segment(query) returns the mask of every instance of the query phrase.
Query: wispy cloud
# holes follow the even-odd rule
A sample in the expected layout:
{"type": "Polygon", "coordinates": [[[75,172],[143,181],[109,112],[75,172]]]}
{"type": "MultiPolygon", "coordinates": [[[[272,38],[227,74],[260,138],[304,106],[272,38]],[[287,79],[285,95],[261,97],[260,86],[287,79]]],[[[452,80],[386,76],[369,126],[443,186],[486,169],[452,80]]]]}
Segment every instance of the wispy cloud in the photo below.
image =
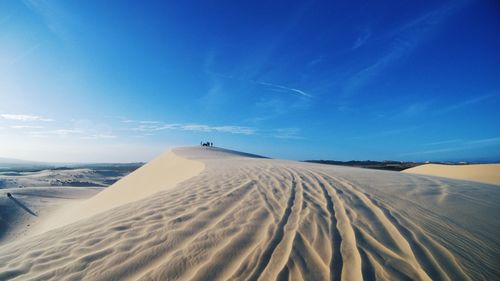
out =
{"type": "Polygon", "coordinates": [[[464,109],[486,101],[500,95],[497,93],[492,93],[474,97],[451,104],[447,101],[445,105],[439,104],[435,101],[431,100],[419,101],[411,103],[395,114],[393,116],[394,118],[422,116],[423,114],[428,115],[433,115],[437,116],[464,109]]]}
{"type": "Polygon", "coordinates": [[[300,128],[288,128],[266,129],[261,129],[247,126],[227,125],[220,125],[216,126],[196,123],[165,123],[158,121],[145,123],[141,121],[127,120],[127,123],[133,123],[136,125],[128,129],[133,131],[140,132],[141,137],[151,136],[158,132],[170,130],[186,131],[204,133],[223,133],[243,135],[259,135],[265,137],[271,137],[279,139],[304,139],[304,137],[300,136],[300,128]]]}
{"type": "Polygon", "coordinates": [[[308,67],[312,67],[317,65],[325,61],[325,56],[322,55],[310,61],[309,62],[307,65],[308,67]]]}
{"type": "Polygon", "coordinates": [[[112,134],[106,133],[101,133],[96,131],[92,131],[77,129],[51,129],[53,130],[37,131],[32,131],[28,132],[28,136],[36,138],[51,138],[55,137],[64,138],[69,138],[90,139],[113,139],[118,137],[112,134]]]}
{"type": "MultiPolygon", "coordinates": [[[[344,84],[341,94],[345,97],[356,94],[364,87],[371,82],[383,72],[388,67],[394,64],[404,57],[408,55],[416,49],[422,42],[427,40],[431,37],[432,31],[436,30],[436,26],[445,20],[451,14],[459,8],[463,2],[455,2],[446,4],[436,9],[426,13],[400,26],[386,36],[382,36],[384,40],[393,40],[393,46],[379,57],[374,60],[374,62],[351,75],[344,84]]],[[[358,42],[353,46],[360,46],[365,43],[367,39],[362,40],[365,37],[360,37],[358,42]]]]}
{"type": "Polygon", "coordinates": [[[296,95],[308,98],[312,98],[313,96],[303,91],[298,89],[272,83],[265,82],[253,81],[255,83],[261,85],[266,86],[277,89],[285,90],[285,91],[290,93],[296,95]]]}
{"type": "Polygon", "coordinates": [[[442,108],[436,113],[440,114],[444,114],[453,111],[462,109],[472,105],[480,103],[492,98],[498,96],[498,94],[488,94],[480,96],[479,96],[468,99],[442,108]]]}
{"type": "Polygon", "coordinates": [[[0,118],[5,120],[20,121],[26,122],[31,121],[38,121],[49,122],[54,120],[52,119],[35,115],[17,114],[0,114],[0,118]]]}
{"type": "Polygon", "coordinates": [[[28,134],[31,137],[40,138],[61,137],[68,137],[77,135],[81,136],[85,133],[84,132],[80,130],[70,129],[50,129],[52,130],[47,130],[39,131],[41,130],[35,131],[29,131],[28,134]]]}
{"type": "Polygon", "coordinates": [[[314,97],[310,94],[302,90],[284,85],[262,81],[255,80],[249,79],[244,79],[238,78],[234,76],[224,74],[208,71],[207,72],[207,73],[215,76],[238,81],[242,82],[251,83],[259,85],[264,86],[272,90],[276,90],[276,89],[280,90],[279,92],[287,93],[296,96],[304,97],[308,98],[312,98],[314,97]]]}
{"type": "Polygon", "coordinates": [[[14,125],[9,127],[12,129],[17,129],[21,130],[26,129],[40,129],[44,128],[43,126],[39,126],[25,125],[14,125]]]}
{"type": "Polygon", "coordinates": [[[150,132],[159,131],[163,130],[174,129],[181,125],[182,124],[168,124],[163,122],[157,121],[154,122],[156,123],[143,123],[143,121],[131,120],[127,120],[126,124],[127,123],[131,123],[134,124],[132,128],[129,128],[134,131],[150,132]]]}
{"type": "Polygon", "coordinates": [[[190,131],[209,132],[218,132],[227,133],[238,134],[251,135],[255,134],[255,129],[247,127],[237,126],[213,126],[205,125],[194,124],[190,125],[183,125],[179,127],[182,130],[190,131]]]}
{"type": "Polygon", "coordinates": [[[117,136],[109,134],[92,134],[85,136],[82,138],[87,139],[112,139],[117,138],[117,136]]]}
{"type": "Polygon", "coordinates": [[[447,152],[464,150],[466,148],[462,147],[452,147],[450,148],[446,148],[436,149],[426,150],[415,152],[405,153],[399,155],[401,156],[409,156],[420,155],[435,154],[447,152]]]}
{"type": "Polygon", "coordinates": [[[437,154],[446,152],[467,150],[477,148],[491,146],[495,146],[500,145],[500,137],[493,137],[489,138],[478,139],[468,140],[448,140],[431,143],[426,145],[447,145],[447,147],[432,149],[423,150],[415,152],[412,152],[401,154],[401,156],[425,155],[430,154],[437,154]]]}
{"type": "Polygon", "coordinates": [[[280,128],[278,129],[273,130],[271,135],[276,138],[281,139],[292,139],[296,140],[305,139],[304,137],[300,136],[300,129],[298,128],[280,128]]]}
{"type": "Polygon", "coordinates": [[[467,143],[471,144],[486,145],[496,144],[500,144],[500,137],[494,137],[492,138],[487,138],[472,140],[467,143]]]}
{"type": "Polygon", "coordinates": [[[38,49],[41,45],[42,44],[38,43],[34,45],[23,51],[18,55],[14,57],[11,61],[7,63],[7,66],[11,67],[16,64],[20,62],[29,56],[38,49]]]}
{"type": "Polygon", "coordinates": [[[61,136],[65,136],[78,134],[82,134],[85,132],[81,130],[71,129],[56,129],[54,130],[49,130],[44,132],[47,134],[51,134],[61,136]]]}
{"type": "Polygon", "coordinates": [[[397,114],[396,117],[410,117],[419,116],[423,113],[427,111],[430,105],[428,102],[416,102],[409,105],[405,108],[403,110],[400,114],[397,114]]]}
{"type": "Polygon", "coordinates": [[[53,1],[41,0],[23,0],[24,4],[37,15],[41,18],[47,29],[57,36],[61,39],[68,40],[70,33],[70,28],[74,26],[75,24],[76,15],[72,14],[70,15],[60,4],[53,1]]]}
{"type": "Polygon", "coordinates": [[[124,119],[120,122],[125,123],[134,123],[139,121],[128,119],[124,119]]]}
{"type": "Polygon", "coordinates": [[[352,47],[353,50],[362,47],[370,38],[372,34],[370,28],[368,27],[364,29],[363,29],[361,34],[357,38],[352,47]]]}
{"type": "Polygon", "coordinates": [[[413,131],[420,127],[418,126],[409,126],[401,128],[378,131],[373,133],[367,132],[369,133],[365,135],[352,137],[351,139],[357,139],[355,140],[364,139],[372,139],[377,138],[386,137],[394,135],[402,134],[406,132],[413,131]]]}
{"type": "Polygon", "coordinates": [[[447,140],[432,142],[424,144],[424,145],[429,146],[436,146],[443,145],[447,144],[456,143],[462,142],[462,140],[458,139],[453,139],[451,140],[447,140]]]}
{"type": "Polygon", "coordinates": [[[138,121],[139,125],[131,129],[135,131],[150,132],[166,130],[180,130],[184,131],[205,132],[211,132],[228,133],[235,134],[252,135],[256,133],[256,131],[254,128],[241,126],[228,125],[218,126],[214,126],[203,124],[183,124],[173,123],[169,124],[163,123],[156,121],[153,123],[147,123],[145,124],[138,121]]]}

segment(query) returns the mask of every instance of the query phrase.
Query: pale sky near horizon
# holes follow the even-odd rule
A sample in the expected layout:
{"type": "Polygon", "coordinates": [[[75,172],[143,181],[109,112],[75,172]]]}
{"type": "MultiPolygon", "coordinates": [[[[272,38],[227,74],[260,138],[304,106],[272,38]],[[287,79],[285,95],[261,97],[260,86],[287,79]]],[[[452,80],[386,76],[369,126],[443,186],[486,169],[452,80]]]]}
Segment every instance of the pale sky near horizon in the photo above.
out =
{"type": "Polygon", "coordinates": [[[208,139],[219,146],[277,158],[296,159],[451,161],[500,161],[500,3],[494,0],[426,1],[148,1],[0,1],[0,156],[39,161],[77,162],[125,162],[149,160],[166,149],[177,146],[196,145],[208,139]]]}

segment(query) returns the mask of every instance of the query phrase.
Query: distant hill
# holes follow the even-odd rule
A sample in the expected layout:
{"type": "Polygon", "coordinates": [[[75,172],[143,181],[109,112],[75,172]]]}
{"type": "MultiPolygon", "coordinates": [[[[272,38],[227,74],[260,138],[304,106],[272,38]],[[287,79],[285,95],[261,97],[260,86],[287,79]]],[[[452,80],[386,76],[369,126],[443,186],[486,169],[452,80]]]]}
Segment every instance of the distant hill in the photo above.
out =
{"type": "Polygon", "coordinates": [[[0,165],[2,164],[6,164],[25,165],[48,165],[48,163],[33,161],[16,159],[12,158],[8,158],[0,157],[0,165]]]}
{"type": "Polygon", "coordinates": [[[17,169],[25,171],[38,170],[50,168],[52,168],[56,166],[53,164],[41,162],[32,161],[24,160],[9,158],[0,157],[0,171],[10,170],[13,169],[17,169]]]}

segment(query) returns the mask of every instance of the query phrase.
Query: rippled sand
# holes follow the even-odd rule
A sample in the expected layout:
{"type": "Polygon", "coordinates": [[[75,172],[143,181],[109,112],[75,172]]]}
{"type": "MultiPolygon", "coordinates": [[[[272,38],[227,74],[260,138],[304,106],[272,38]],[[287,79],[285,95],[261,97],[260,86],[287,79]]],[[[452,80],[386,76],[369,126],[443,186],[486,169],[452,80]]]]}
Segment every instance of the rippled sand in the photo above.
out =
{"type": "MultiPolygon", "coordinates": [[[[14,241],[0,247],[0,280],[249,280],[495,280],[499,277],[500,243],[500,190],[497,186],[401,173],[257,158],[215,148],[181,148],[157,163],[186,160],[183,164],[193,168],[191,177],[177,184],[166,184],[163,190],[138,199],[117,204],[113,195],[107,198],[112,208],[38,235],[14,241]],[[204,164],[201,171],[190,165],[204,164]]],[[[133,181],[122,180],[121,188],[150,190],[148,185],[157,183],[145,180],[154,173],[162,172],[162,168],[148,166],[138,170],[133,181]],[[141,187],[140,176],[145,177],[141,187]]],[[[71,211],[81,217],[85,208],[71,211]]],[[[168,168],[163,173],[173,173],[168,168]]]]}

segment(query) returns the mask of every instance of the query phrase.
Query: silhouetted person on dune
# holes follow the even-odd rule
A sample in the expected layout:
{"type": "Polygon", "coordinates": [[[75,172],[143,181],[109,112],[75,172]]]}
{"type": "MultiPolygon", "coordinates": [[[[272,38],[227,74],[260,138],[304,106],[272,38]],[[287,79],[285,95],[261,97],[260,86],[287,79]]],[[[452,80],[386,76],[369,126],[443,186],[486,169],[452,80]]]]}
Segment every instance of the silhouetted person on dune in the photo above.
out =
{"type": "Polygon", "coordinates": [[[201,147],[202,146],[213,147],[213,143],[211,142],[200,142],[201,147]]]}

